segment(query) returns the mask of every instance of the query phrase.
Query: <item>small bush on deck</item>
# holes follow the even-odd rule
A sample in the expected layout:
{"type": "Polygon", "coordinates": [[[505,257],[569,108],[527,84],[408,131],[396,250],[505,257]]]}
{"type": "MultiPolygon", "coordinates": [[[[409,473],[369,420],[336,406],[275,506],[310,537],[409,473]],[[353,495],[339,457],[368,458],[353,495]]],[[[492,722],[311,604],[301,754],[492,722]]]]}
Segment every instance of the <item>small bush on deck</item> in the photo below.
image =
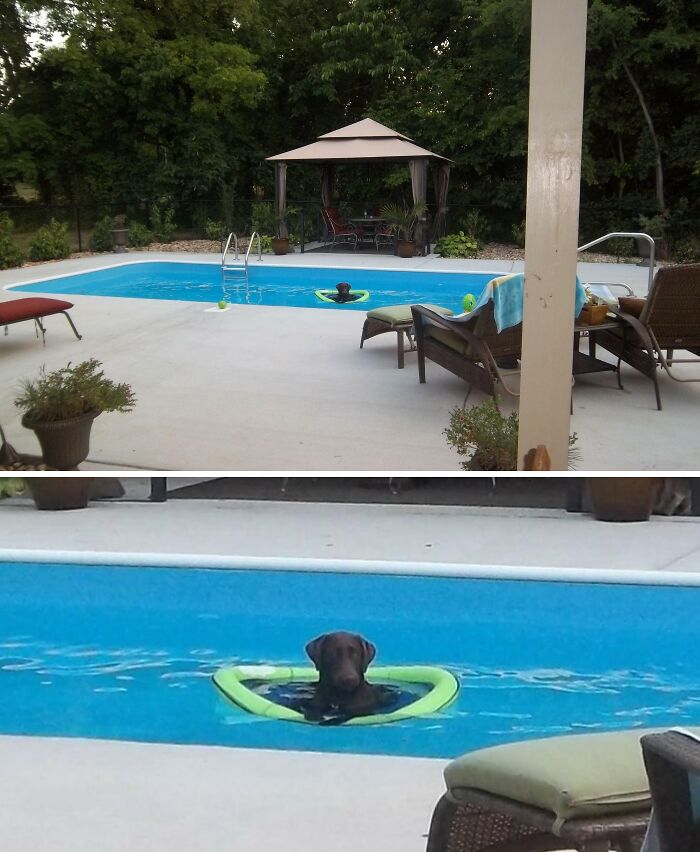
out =
{"type": "Polygon", "coordinates": [[[41,227],[36,233],[30,247],[30,259],[37,261],[42,261],[67,258],[71,254],[71,250],[67,235],[68,231],[68,225],[52,218],[48,225],[41,227]]]}

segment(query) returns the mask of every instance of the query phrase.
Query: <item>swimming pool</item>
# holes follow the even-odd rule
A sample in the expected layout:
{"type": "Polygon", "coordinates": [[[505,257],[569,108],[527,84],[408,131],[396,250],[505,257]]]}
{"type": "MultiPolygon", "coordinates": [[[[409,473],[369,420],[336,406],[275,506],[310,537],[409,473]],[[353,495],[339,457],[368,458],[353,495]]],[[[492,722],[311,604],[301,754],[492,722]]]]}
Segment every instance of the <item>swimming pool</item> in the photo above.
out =
{"type": "MultiPolygon", "coordinates": [[[[223,294],[229,302],[269,305],[364,311],[383,306],[421,302],[442,305],[458,312],[462,312],[462,299],[467,292],[478,296],[487,282],[500,272],[451,272],[286,266],[266,264],[251,263],[248,290],[241,284],[227,283],[223,294]],[[315,289],[334,289],[340,281],[347,281],[355,289],[370,290],[370,300],[342,305],[324,302],[315,296],[315,289]]],[[[13,288],[17,292],[32,292],[193,301],[216,304],[222,297],[221,267],[215,263],[157,262],[126,263],[78,274],[49,279],[13,288]]]]}
{"type": "Polygon", "coordinates": [[[76,737],[447,758],[477,747],[547,735],[643,726],[700,723],[700,680],[694,652],[700,638],[697,610],[699,589],[685,588],[266,570],[221,570],[17,563],[0,564],[0,733],[76,737]],[[257,718],[232,705],[212,686],[211,675],[219,666],[235,663],[306,664],[303,645],[321,632],[345,627],[363,633],[378,646],[377,665],[424,663],[449,668],[462,685],[456,701],[437,715],[387,725],[350,728],[325,728],[257,718]]]}

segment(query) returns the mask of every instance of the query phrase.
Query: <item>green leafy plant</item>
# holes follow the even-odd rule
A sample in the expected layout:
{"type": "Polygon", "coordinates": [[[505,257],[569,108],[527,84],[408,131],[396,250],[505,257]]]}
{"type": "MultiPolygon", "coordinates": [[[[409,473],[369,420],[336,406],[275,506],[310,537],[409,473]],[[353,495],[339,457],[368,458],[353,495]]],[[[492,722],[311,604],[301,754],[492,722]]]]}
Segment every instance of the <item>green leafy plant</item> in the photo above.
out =
{"type": "Polygon", "coordinates": [[[137,221],[129,222],[129,227],[128,244],[130,247],[139,248],[146,246],[153,242],[153,233],[143,224],[137,221]]]}
{"type": "Polygon", "coordinates": [[[525,247],[525,242],[526,224],[524,219],[522,222],[513,226],[511,230],[511,234],[514,242],[518,247],[523,248],[525,247]]]}
{"type": "MultiPolygon", "coordinates": [[[[274,216],[274,236],[278,239],[283,239],[283,231],[287,226],[288,222],[287,221],[290,216],[296,215],[301,211],[296,207],[285,207],[276,214],[274,216]]],[[[296,242],[296,239],[289,235],[290,242],[296,242]]]]}
{"type": "Polygon", "coordinates": [[[164,204],[155,204],[151,211],[151,226],[154,236],[157,241],[166,243],[171,242],[176,230],[176,225],[174,219],[174,211],[171,205],[164,204]]]}
{"type": "Polygon", "coordinates": [[[16,407],[23,411],[28,421],[35,423],[45,423],[75,418],[92,411],[109,412],[126,412],[132,409],[136,401],[131,387],[124,383],[118,384],[106,378],[100,361],[93,358],[73,366],[69,363],[66,367],[47,373],[44,366],[40,371],[39,378],[35,380],[25,380],[20,384],[21,392],[15,400],[16,407]]]}
{"type": "Polygon", "coordinates": [[[636,246],[633,240],[629,238],[612,238],[604,244],[604,248],[618,259],[632,257],[636,250],[636,246]]]}
{"type": "Polygon", "coordinates": [[[105,215],[96,221],[91,237],[90,244],[91,251],[102,252],[107,252],[113,249],[111,234],[113,220],[111,215],[105,215]]]}
{"type": "Polygon", "coordinates": [[[30,259],[38,261],[67,258],[70,254],[71,250],[67,235],[68,229],[67,225],[52,218],[49,223],[38,230],[35,235],[30,246],[30,259]]]}
{"type": "Polygon", "coordinates": [[[675,243],[673,251],[674,260],[678,263],[696,263],[700,262],[700,238],[695,237],[679,241],[675,243]]]}
{"type": "MultiPolygon", "coordinates": [[[[502,415],[495,400],[490,397],[481,404],[467,408],[456,408],[451,412],[449,425],[444,431],[448,444],[454,448],[459,455],[468,457],[460,465],[463,470],[511,471],[517,469],[519,420],[517,412],[512,412],[507,418],[502,415]]],[[[569,460],[570,466],[579,456],[574,448],[578,436],[575,432],[569,439],[569,460]]]]}
{"type": "Polygon", "coordinates": [[[273,204],[268,201],[256,201],[252,203],[251,212],[251,232],[256,232],[262,235],[272,235],[275,231],[275,216],[273,204]]]}
{"type": "Polygon", "coordinates": [[[128,228],[128,217],[124,214],[118,214],[113,217],[112,222],[112,230],[120,230],[128,228]]]}
{"type": "Polygon", "coordinates": [[[204,226],[204,230],[206,238],[213,241],[218,240],[220,241],[225,239],[227,235],[226,232],[226,227],[223,222],[209,219],[207,219],[204,226]]]}
{"type": "Polygon", "coordinates": [[[23,492],[25,488],[25,482],[23,478],[19,477],[2,477],[0,480],[0,499],[17,496],[23,492]]]}
{"type": "Polygon", "coordinates": [[[260,239],[261,241],[261,253],[267,253],[271,252],[272,248],[272,237],[265,235],[261,235],[260,239]]]}
{"type": "Polygon", "coordinates": [[[485,239],[489,231],[490,226],[487,218],[477,208],[469,211],[460,221],[461,229],[467,234],[481,242],[485,239]]]}
{"type": "Polygon", "coordinates": [[[7,213],[0,213],[0,269],[4,269],[21,266],[25,258],[23,252],[15,243],[13,238],[14,224],[7,213]]]}
{"type": "Polygon", "coordinates": [[[380,215],[388,224],[390,232],[397,234],[399,238],[408,241],[414,240],[416,228],[421,217],[424,216],[427,210],[427,205],[421,201],[411,207],[404,206],[397,204],[387,204],[381,210],[380,215]]]}
{"type": "Polygon", "coordinates": [[[461,231],[459,233],[447,235],[439,239],[435,246],[435,253],[443,257],[454,258],[465,258],[476,257],[481,247],[476,238],[461,231]]]}

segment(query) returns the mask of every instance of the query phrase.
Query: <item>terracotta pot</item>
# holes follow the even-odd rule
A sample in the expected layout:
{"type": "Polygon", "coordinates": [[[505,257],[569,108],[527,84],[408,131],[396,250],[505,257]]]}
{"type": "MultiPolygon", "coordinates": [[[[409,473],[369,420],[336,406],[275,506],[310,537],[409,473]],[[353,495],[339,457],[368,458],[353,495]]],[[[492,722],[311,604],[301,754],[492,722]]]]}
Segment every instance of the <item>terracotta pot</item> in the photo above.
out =
{"type": "Polygon", "coordinates": [[[587,484],[594,516],[599,520],[622,522],[645,521],[649,519],[663,484],[663,478],[621,477],[596,477],[587,479],[587,484]]]}
{"type": "Polygon", "coordinates": [[[274,255],[284,255],[288,253],[289,249],[289,238],[273,238],[271,245],[274,255]]]}
{"type": "Polygon", "coordinates": [[[115,229],[110,231],[112,240],[113,248],[114,252],[122,252],[126,251],[128,240],[128,229],[115,229]]]}
{"type": "Polygon", "coordinates": [[[93,477],[70,477],[63,478],[33,477],[26,480],[36,506],[39,510],[63,510],[87,508],[93,483],[93,477]]]}
{"type": "Polygon", "coordinates": [[[22,425],[34,431],[41,446],[44,462],[50,467],[59,470],[72,470],[87,458],[89,451],[90,435],[93,421],[102,412],[95,410],[78,417],[67,420],[44,423],[31,421],[27,414],[22,418],[22,425]]]}
{"type": "Polygon", "coordinates": [[[579,315],[579,321],[586,324],[595,325],[602,323],[606,318],[608,311],[608,306],[605,304],[598,305],[584,304],[584,305],[579,315]]]}
{"type": "Polygon", "coordinates": [[[397,244],[397,253],[399,257],[406,258],[413,258],[416,254],[416,245],[415,241],[399,240],[397,244]]]}

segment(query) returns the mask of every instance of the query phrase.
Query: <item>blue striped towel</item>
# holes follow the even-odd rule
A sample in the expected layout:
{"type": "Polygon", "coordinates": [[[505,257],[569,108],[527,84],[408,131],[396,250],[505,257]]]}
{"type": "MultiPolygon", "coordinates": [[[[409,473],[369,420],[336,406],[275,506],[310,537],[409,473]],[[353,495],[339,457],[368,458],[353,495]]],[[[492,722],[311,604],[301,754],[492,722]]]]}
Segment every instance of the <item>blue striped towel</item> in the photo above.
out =
{"type": "MultiPolygon", "coordinates": [[[[495,278],[488,282],[474,309],[476,310],[492,300],[494,307],[494,317],[497,329],[499,333],[522,322],[523,316],[524,286],[524,273],[515,273],[495,278]]],[[[578,277],[576,277],[576,296],[574,317],[578,316],[586,300],[586,294],[583,286],[578,277]]]]}

